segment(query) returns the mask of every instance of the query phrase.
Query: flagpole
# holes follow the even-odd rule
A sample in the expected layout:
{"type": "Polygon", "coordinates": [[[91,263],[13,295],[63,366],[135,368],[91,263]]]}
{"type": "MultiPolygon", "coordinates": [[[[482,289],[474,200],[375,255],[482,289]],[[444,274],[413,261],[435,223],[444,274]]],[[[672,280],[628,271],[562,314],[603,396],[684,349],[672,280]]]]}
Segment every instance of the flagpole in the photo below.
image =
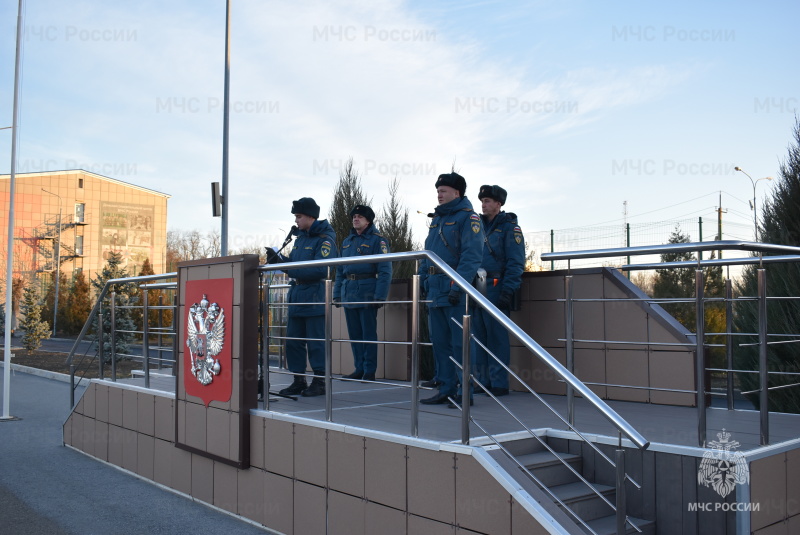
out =
{"type": "Polygon", "coordinates": [[[10,412],[10,398],[11,356],[10,350],[11,342],[11,324],[13,320],[12,298],[13,282],[13,250],[15,199],[16,152],[18,135],[18,104],[20,57],[22,26],[22,8],[23,0],[19,0],[18,5],[14,86],[12,116],[12,138],[11,161],[9,191],[9,211],[6,268],[6,292],[5,309],[4,358],[3,391],[3,413],[0,419],[6,420],[11,419],[10,412]]]}
{"type": "Polygon", "coordinates": [[[229,162],[228,157],[229,135],[229,99],[230,77],[230,0],[226,0],[226,17],[225,50],[224,93],[223,130],[222,184],[222,191],[221,238],[221,256],[228,256],[228,213],[229,198],[228,182],[229,184],[228,174],[229,162]]]}

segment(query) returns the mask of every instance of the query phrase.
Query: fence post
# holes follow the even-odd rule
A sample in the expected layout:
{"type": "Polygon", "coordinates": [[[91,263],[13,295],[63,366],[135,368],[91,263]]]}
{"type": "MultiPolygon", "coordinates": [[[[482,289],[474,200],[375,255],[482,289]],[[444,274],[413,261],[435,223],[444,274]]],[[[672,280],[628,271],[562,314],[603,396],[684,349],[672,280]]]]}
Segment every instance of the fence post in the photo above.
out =
{"type": "MultiPolygon", "coordinates": [[[[461,387],[462,393],[461,401],[462,407],[462,444],[468,445],[470,436],[469,428],[470,420],[470,403],[471,393],[470,389],[471,367],[470,333],[471,329],[471,317],[468,313],[463,316],[462,347],[462,383],[461,387]]],[[[467,303],[467,310],[469,306],[469,297],[465,296],[467,303]]]]}
{"type": "Polygon", "coordinates": [[[149,312],[148,301],[148,290],[144,288],[143,295],[143,324],[142,328],[143,334],[143,342],[142,346],[143,350],[144,366],[144,372],[145,388],[150,388],[149,359],[149,335],[148,316],[149,312]]]}
{"type": "Polygon", "coordinates": [[[110,320],[111,325],[110,330],[111,354],[111,368],[112,382],[116,382],[117,377],[116,368],[116,359],[115,336],[115,315],[116,317],[115,308],[115,293],[113,290],[110,294],[110,320]]]}
{"type": "Polygon", "coordinates": [[[419,344],[420,322],[420,289],[419,260],[416,260],[415,273],[412,277],[412,296],[411,319],[411,334],[412,338],[411,343],[411,437],[419,437],[419,369],[420,365],[419,344]]]}
{"type": "Polygon", "coordinates": [[[767,342],[767,291],[766,270],[762,268],[757,269],[758,285],[759,347],[759,383],[760,387],[759,396],[760,430],[760,444],[765,445],[769,444],[769,421],[768,398],[768,374],[767,351],[768,347],[767,342]]]}
{"type": "Polygon", "coordinates": [[[616,463],[616,534],[624,534],[627,532],[626,527],[626,504],[625,481],[626,474],[625,467],[625,453],[621,446],[616,451],[615,461],[616,463]]]}
{"type": "Polygon", "coordinates": [[[332,413],[332,380],[331,376],[332,368],[332,305],[333,282],[329,276],[325,281],[325,375],[326,421],[333,422],[332,413]]]}
{"type": "Polygon", "coordinates": [[[697,390],[696,399],[698,415],[698,441],[700,446],[705,448],[706,438],[706,407],[704,343],[704,274],[703,269],[697,269],[696,272],[696,383],[697,390]]]}
{"type": "MultiPolygon", "coordinates": [[[[565,284],[565,325],[566,331],[565,335],[566,353],[566,366],[569,371],[574,374],[574,331],[573,298],[573,276],[567,275],[564,280],[565,284]]],[[[574,388],[567,383],[566,390],[568,409],[568,419],[570,426],[574,425],[574,388]]]]}
{"type": "MultiPolygon", "coordinates": [[[[550,234],[550,241],[551,253],[554,252],[554,231],[555,230],[551,229],[550,234]]],[[[554,261],[551,260],[550,265],[551,263],[550,270],[553,271],[554,269],[554,261]]]]}
{"type": "Polygon", "coordinates": [[[728,410],[734,410],[734,384],[733,365],[733,312],[732,289],[732,281],[728,277],[725,282],[726,331],[726,360],[728,372],[726,374],[727,406],[728,410]]]}

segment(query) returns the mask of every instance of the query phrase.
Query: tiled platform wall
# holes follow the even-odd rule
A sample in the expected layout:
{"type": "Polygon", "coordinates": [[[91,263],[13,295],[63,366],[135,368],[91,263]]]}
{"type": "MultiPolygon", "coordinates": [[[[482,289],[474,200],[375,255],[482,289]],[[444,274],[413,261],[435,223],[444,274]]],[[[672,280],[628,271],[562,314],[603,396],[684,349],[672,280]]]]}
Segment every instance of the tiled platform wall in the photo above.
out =
{"type": "Polygon", "coordinates": [[[266,412],[251,413],[251,469],[241,470],[174,447],[174,396],[131,386],[93,380],[63,427],[65,444],[179,492],[285,534],[484,534],[537,535],[547,533],[533,518],[471,455],[457,451],[443,451],[436,445],[404,444],[358,434],[335,424],[317,424],[325,427],[313,427],[266,412]]]}

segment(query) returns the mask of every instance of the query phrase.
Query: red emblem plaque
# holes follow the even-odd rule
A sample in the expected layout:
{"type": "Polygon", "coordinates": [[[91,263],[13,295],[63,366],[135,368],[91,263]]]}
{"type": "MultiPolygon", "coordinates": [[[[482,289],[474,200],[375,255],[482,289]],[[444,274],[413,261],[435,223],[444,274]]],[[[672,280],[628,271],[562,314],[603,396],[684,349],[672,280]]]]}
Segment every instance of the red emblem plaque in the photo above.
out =
{"type": "Polygon", "coordinates": [[[232,392],[232,345],[231,341],[233,278],[186,281],[184,323],[186,335],[182,346],[186,348],[183,365],[184,386],[187,394],[201,399],[207,407],[211,401],[229,402],[232,392]]]}

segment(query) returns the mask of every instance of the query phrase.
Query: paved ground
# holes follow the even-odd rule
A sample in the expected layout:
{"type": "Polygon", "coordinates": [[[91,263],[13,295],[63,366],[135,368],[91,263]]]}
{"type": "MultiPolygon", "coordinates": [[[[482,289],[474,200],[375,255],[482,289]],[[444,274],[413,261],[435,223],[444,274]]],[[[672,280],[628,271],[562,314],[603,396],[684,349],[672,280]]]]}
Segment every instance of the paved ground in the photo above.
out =
{"type": "MultiPolygon", "coordinates": [[[[262,529],[160,488],[62,445],[62,425],[68,416],[69,384],[22,373],[14,372],[11,378],[11,393],[10,414],[21,419],[14,421],[0,421],[0,533],[17,535],[40,534],[175,534],[179,533],[208,534],[229,533],[233,534],[266,533],[262,529]]],[[[0,380],[0,403],[2,399],[2,384],[0,380]]],[[[0,368],[0,379],[5,371],[0,368]]]]}

